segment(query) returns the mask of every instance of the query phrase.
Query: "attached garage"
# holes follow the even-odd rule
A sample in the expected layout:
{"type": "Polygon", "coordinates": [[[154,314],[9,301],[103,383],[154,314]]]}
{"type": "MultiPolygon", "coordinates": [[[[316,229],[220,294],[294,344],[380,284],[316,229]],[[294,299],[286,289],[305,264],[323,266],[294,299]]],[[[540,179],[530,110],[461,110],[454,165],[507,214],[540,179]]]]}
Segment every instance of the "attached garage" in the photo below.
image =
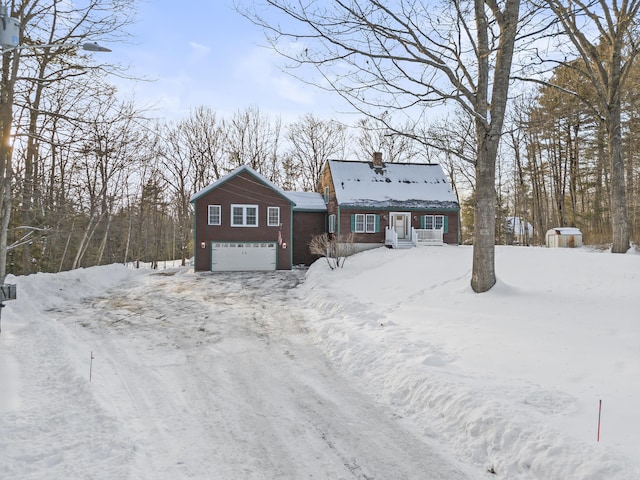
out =
{"type": "Polygon", "coordinates": [[[309,264],[317,258],[308,253],[308,243],[313,234],[325,232],[326,205],[321,194],[310,192],[286,192],[250,167],[242,166],[196,193],[189,199],[194,208],[194,270],[221,272],[291,270],[294,265],[309,264]]]}
{"type": "Polygon", "coordinates": [[[276,270],[277,250],[277,242],[211,242],[212,262],[211,271],[217,272],[228,271],[267,271],[276,270]]]}

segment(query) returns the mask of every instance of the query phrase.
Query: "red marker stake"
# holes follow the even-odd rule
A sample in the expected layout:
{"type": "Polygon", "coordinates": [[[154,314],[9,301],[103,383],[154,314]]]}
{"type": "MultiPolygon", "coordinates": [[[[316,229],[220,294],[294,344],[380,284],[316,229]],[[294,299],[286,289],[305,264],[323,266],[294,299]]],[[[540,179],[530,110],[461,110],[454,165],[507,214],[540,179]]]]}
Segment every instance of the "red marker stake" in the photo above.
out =
{"type": "Polygon", "coordinates": [[[598,427],[597,428],[597,440],[599,443],[600,439],[600,433],[601,419],[602,401],[601,399],[599,402],[598,427]]]}

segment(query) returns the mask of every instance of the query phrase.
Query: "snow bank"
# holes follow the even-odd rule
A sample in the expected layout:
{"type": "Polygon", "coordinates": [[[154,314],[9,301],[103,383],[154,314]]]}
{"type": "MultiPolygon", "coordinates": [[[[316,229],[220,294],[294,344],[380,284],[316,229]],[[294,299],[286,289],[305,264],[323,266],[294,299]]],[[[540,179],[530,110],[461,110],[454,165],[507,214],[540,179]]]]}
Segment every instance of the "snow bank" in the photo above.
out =
{"type": "Polygon", "coordinates": [[[469,287],[472,248],[462,247],[429,247],[401,251],[382,248],[349,257],[343,270],[330,271],[323,260],[313,265],[299,294],[308,307],[316,343],[360,385],[418,425],[426,437],[442,443],[460,460],[508,479],[640,479],[640,444],[638,404],[640,397],[639,375],[640,328],[637,322],[640,285],[640,256],[600,254],[583,250],[551,250],[540,248],[498,247],[496,261],[499,283],[488,293],[477,295],[469,287]],[[602,441],[597,442],[598,401],[603,400],[602,441]]]}

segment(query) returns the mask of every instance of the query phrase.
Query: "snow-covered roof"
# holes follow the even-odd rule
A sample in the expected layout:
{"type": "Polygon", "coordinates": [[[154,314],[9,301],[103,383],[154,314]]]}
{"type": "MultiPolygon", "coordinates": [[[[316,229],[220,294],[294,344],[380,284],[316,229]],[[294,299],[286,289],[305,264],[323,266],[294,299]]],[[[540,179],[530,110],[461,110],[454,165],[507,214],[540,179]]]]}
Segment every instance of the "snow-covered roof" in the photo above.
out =
{"type": "Polygon", "coordinates": [[[315,192],[292,192],[286,191],[285,193],[290,200],[295,204],[294,209],[296,211],[326,211],[326,205],[323,196],[315,192]]]}
{"type": "Polygon", "coordinates": [[[506,221],[508,225],[512,230],[515,235],[521,234],[520,235],[527,233],[530,235],[533,235],[533,228],[530,223],[525,221],[519,217],[507,217],[506,221]]]}
{"type": "Polygon", "coordinates": [[[459,208],[459,203],[440,165],[434,164],[385,163],[380,167],[374,167],[373,163],[352,161],[329,160],[329,165],[335,188],[336,197],[339,204],[343,206],[385,208],[459,208]]]}
{"type": "Polygon", "coordinates": [[[323,198],[319,193],[311,192],[291,192],[285,191],[274,183],[247,165],[243,165],[217,180],[194,194],[190,198],[190,202],[194,202],[199,198],[218,187],[232,178],[241,173],[246,171],[258,179],[267,186],[280,194],[287,199],[294,205],[293,209],[297,211],[326,211],[326,206],[323,198]]]}

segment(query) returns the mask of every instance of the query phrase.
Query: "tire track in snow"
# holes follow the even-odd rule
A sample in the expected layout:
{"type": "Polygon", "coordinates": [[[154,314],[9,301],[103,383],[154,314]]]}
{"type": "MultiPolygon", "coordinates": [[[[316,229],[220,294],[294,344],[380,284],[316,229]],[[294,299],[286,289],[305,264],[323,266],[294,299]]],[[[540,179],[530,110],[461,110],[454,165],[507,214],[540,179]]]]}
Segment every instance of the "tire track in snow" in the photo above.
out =
{"type": "Polygon", "coordinates": [[[297,309],[292,289],[303,279],[304,272],[193,274],[182,271],[171,277],[157,275],[141,276],[140,282],[92,303],[92,321],[86,320],[86,310],[68,313],[64,321],[96,349],[99,360],[96,375],[96,393],[126,427],[137,448],[131,478],[176,479],[329,479],[394,480],[431,478],[462,479],[464,474],[437,456],[385,408],[357,390],[335,371],[307,336],[303,311],[297,309]]]}

